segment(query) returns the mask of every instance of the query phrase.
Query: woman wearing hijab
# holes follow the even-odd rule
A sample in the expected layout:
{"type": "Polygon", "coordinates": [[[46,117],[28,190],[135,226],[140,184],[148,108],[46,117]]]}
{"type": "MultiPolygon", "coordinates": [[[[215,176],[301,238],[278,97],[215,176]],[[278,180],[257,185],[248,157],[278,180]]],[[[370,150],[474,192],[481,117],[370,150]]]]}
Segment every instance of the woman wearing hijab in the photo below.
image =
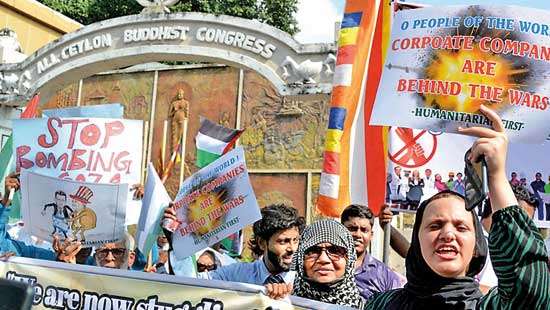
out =
{"type": "Polygon", "coordinates": [[[520,208],[506,177],[505,167],[507,142],[503,124],[498,115],[484,106],[479,108],[493,124],[494,130],[479,127],[460,129],[460,132],[481,138],[474,143],[470,160],[475,160],[483,155],[487,164],[489,173],[489,189],[493,212],[493,222],[489,236],[489,247],[492,261],[498,280],[498,286],[492,289],[484,297],[473,277],[483,268],[487,250],[481,227],[474,213],[466,210],[463,195],[449,191],[444,191],[423,202],[417,212],[411,244],[406,260],[407,278],[408,282],[404,288],[379,294],[368,300],[364,309],[550,309],[550,275],[546,262],[546,252],[542,238],[531,219],[520,208]]]}
{"type": "MultiPolygon", "coordinates": [[[[358,308],[362,305],[363,301],[356,286],[354,279],[354,272],[356,256],[353,238],[346,228],[341,224],[333,220],[327,220],[323,219],[315,222],[305,228],[300,238],[298,249],[295,254],[292,269],[296,271],[296,275],[293,286],[292,295],[333,304],[358,308]]],[[[267,284],[267,295],[274,298],[284,297],[287,293],[285,284],[267,284]]]]}

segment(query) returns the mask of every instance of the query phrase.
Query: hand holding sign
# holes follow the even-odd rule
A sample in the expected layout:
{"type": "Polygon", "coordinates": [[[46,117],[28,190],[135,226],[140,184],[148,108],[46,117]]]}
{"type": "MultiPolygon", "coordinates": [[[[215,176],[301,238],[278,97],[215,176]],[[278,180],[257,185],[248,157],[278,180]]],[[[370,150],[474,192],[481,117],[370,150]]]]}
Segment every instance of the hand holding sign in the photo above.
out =
{"type": "Polygon", "coordinates": [[[481,104],[480,110],[493,124],[493,129],[481,127],[463,128],[459,128],[459,132],[467,135],[479,137],[479,139],[474,142],[469,160],[476,161],[483,155],[487,164],[489,175],[489,190],[493,212],[511,205],[517,205],[518,203],[507,179],[505,168],[508,145],[508,138],[504,131],[504,127],[501,119],[495,112],[481,104]]]}
{"type": "Polygon", "coordinates": [[[7,207],[10,204],[13,197],[13,193],[18,190],[20,186],[19,177],[19,173],[13,173],[6,177],[5,182],[5,189],[4,196],[2,202],[3,205],[7,207]]]}

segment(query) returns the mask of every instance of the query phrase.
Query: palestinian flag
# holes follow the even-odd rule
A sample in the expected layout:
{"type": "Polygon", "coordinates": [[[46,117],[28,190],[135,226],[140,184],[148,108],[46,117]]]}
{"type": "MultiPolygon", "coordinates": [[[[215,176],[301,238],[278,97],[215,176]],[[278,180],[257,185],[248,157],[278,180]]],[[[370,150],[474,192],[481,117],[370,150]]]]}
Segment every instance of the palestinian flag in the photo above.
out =
{"type": "Polygon", "coordinates": [[[230,129],[212,122],[204,117],[200,117],[200,128],[195,140],[197,152],[196,157],[196,167],[203,168],[226,153],[232,148],[243,131],[243,130],[230,129]]]}

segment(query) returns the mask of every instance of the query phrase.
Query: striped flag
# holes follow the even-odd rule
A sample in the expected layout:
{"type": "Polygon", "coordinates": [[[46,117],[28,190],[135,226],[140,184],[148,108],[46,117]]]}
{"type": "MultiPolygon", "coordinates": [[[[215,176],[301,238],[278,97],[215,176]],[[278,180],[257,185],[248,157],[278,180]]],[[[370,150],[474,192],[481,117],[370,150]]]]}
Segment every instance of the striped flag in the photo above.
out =
{"type": "MultiPolygon", "coordinates": [[[[4,180],[9,174],[15,170],[13,142],[13,138],[11,134],[10,136],[0,152],[0,187],[3,191],[4,187],[4,180]]],[[[26,107],[24,111],[21,113],[20,118],[32,118],[36,117],[38,106],[40,100],[39,94],[36,94],[29,102],[26,107]]],[[[16,221],[20,219],[20,196],[19,191],[14,197],[10,209],[10,222],[16,221]]]]}
{"type": "Polygon", "coordinates": [[[387,144],[385,140],[384,127],[368,125],[381,73],[383,58],[383,35],[389,35],[389,21],[392,5],[385,1],[348,0],[346,6],[339,35],[337,60],[333,81],[333,87],[328,127],[325,142],[324,159],[317,208],[324,216],[338,217],[344,208],[351,203],[367,204],[377,215],[385,197],[385,149],[387,144]]]}
{"type": "Polygon", "coordinates": [[[197,153],[196,154],[196,166],[202,168],[206,166],[229,151],[234,145],[241,134],[242,134],[243,130],[230,129],[212,122],[204,117],[200,117],[200,127],[195,140],[197,153]]]}

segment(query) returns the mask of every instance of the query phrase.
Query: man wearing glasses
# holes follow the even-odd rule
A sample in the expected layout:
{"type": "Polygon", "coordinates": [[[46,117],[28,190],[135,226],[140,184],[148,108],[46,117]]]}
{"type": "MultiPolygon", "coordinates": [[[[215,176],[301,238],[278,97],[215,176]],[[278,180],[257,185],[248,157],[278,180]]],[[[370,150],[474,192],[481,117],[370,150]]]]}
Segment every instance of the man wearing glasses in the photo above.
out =
{"type": "Polygon", "coordinates": [[[102,245],[96,249],[94,256],[95,260],[97,266],[109,268],[122,269],[128,269],[128,259],[130,254],[130,250],[128,250],[132,248],[130,244],[131,243],[130,236],[126,233],[125,237],[122,241],[115,243],[109,243],[102,245]]]}
{"type": "Polygon", "coordinates": [[[374,216],[367,206],[360,205],[350,205],[341,213],[341,223],[346,227],[353,237],[357,256],[357,260],[355,266],[355,281],[361,295],[366,299],[377,292],[384,292],[393,289],[403,287],[404,283],[403,278],[398,275],[384,264],[373,257],[367,251],[373,234],[374,216]]]}

